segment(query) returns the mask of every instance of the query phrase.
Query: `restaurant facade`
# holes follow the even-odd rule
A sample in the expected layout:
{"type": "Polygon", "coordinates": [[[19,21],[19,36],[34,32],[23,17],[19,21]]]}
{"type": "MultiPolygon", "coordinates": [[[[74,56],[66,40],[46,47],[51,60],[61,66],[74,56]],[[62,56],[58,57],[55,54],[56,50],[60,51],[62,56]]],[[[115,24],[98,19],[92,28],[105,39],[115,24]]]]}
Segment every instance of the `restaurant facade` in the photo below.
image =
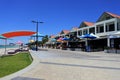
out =
{"type": "MultiPolygon", "coordinates": [[[[78,51],[78,49],[80,50],[84,50],[84,51],[86,50],[85,45],[86,47],[86,39],[81,39],[80,36],[87,34],[91,34],[91,33],[99,37],[95,38],[96,39],[87,39],[88,43],[88,44],[90,47],[90,51],[99,51],[104,50],[109,48],[116,49],[120,49],[120,16],[109,12],[104,12],[98,19],[97,21],[93,23],[94,22],[83,21],[80,25],[79,27],[74,27],[73,29],[66,33],[63,31],[62,30],[60,34],[55,36],[54,38],[57,39],[60,37],[66,37],[66,36],[70,38],[70,39],[71,40],[67,41],[66,45],[67,44],[66,48],[72,48],[70,49],[75,50],[75,47],[78,51]]],[[[61,42],[64,43],[64,42],[65,41],[61,42]]]]}

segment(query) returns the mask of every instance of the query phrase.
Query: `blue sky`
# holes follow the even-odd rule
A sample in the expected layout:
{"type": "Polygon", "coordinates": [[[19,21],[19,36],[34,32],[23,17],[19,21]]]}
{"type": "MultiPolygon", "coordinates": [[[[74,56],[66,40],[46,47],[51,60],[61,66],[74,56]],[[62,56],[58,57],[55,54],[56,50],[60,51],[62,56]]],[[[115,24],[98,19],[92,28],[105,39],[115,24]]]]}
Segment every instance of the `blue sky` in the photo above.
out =
{"type": "MultiPolygon", "coordinates": [[[[9,32],[19,30],[27,30],[36,31],[36,25],[31,22],[33,20],[41,21],[45,22],[43,24],[39,24],[39,32],[45,35],[57,34],[58,33],[62,30],[65,29],[65,30],[69,30],[73,27],[75,26],[79,26],[82,21],[88,21],[95,22],[100,16],[104,11],[107,11],[118,14],[120,15],[120,8],[119,6],[120,0],[0,0],[0,25],[1,29],[0,30],[0,34],[7,32],[9,32]]],[[[21,40],[25,42],[27,42],[29,37],[16,37],[18,38],[13,38],[12,42],[15,41],[21,40]]]]}

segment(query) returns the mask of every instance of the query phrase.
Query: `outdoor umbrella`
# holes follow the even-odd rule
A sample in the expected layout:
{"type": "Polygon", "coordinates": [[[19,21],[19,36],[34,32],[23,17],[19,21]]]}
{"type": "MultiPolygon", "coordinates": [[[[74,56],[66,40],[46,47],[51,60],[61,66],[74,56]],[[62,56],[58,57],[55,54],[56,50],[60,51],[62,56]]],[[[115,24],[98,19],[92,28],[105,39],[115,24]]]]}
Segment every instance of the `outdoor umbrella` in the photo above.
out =
{"type": "Polygon", "coordinates": [[[71,39],[69,38],[64,37],[62,40],[67,41],[69,41],[71,39]]]}
{"type": "Polygon", "coordinates": [[[95,39],[97,37],[95,36],[90,34],[86,34],[79,37],[82,38],[86,38],[89,39],[87,38],[91,39],[95,39]]]}
{"type": "Polygon", "coordinates": [[[61,36],[58,40],[57,38],[57,42],[62,42],[63,40],[63,38],[61,36]]]}
{"type": "Polygon", "coordinates": [[[87,40],[90,39],[94,39],[98,37],[93,34],[86,34],[79,37],[81,38],[85,38],[86,40],[86,47],[86,51],[90,51],[90,46],[88,46],[88,41],[87,40]]]}
{"type": "Polygon", "coordinates": [[[36,42],[33,40],[29,40],[30,43],[36,42]]]}
{"type": "Polygon", "coordinates": [[[100,37],[92,33],[90,35],[95,37],[98,38],[100,37]]]}
{"type": "Polygon", "coordinates": [[[67,47],[68,45],[68,41],[72,40],[68,37],[64,37],[62,40],[67,43],[67,47]]]}
{"type": "MultiPolygon", "coordinates": [[[[38,37],[44,37],[44,35],[39,33],[38,34],[38,37]]],[[[37,34],[34,34],[30,37],[36,37],[37,35],[37,34]]]]}
{"type": "Polygon", "coordinates": [[[7,39],[7,38],[1,35],[0,34],[0,39],[7,39]]]}
{"type": "Polygon", "coordinates": [[[50,41],[51,42],[56,42],[56,39],[55,38],[51,38],[50,41]]]}
{"type": "Polygon", "coordinates": [[[62,42],[62,40],[58,39],[57,42],[62,42]]]}
{"type": "Polygon", "coordinates": [[[51,46],[53,46],[51,45],[56,43],[56,39],[55,38],[51,38],[50,40],[51,46]]]}
{"type": "Polygon", "coordinates": [[[1,35],[0,34],[0,39],[4,39],[5,41],[5,53],[6,55],[6,50],[7,38],[1,35]]]}

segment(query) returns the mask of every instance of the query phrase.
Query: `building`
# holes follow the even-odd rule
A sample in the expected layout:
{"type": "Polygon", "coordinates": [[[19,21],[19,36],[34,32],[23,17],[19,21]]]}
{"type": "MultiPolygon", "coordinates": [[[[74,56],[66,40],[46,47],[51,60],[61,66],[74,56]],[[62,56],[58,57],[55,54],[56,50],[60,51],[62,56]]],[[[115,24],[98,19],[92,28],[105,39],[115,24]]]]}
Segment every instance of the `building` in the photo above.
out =
{"type": "MultiPolygon", "coordinates": [[[[69,32],[64,34],[64,31],[62,31],[61,35],[58,36],[68,36],[72,38],[72,40],[75,36],[76,38],[74,39],[78,38],[78,37],[83,35],[92,33],[96,35],[97,36],[99,36],[99,38],[91,40],[88,40],[89,44],[90,46],[91,44],[91,49],[95,50],[96,49],[103,50],[106,48],[104,47],[109,47],[113,48],[118,49],[120,48],[120,17],[119,15],[108,12],[104,12],[98,19],[97,21],[93,23],[94,22],[83,21],[80,25],[79,27],[75,27],[69,32]]],[[[78,43],[74,45],[79,45],[83,44],[81,45],[85,44],[85,41],[81,39],[81,40],[76,41],[76,40],[71,41],[73,42],[77,42],[78,43]]],[[[71,42],[70,40],[69,42],[71,42]]]]}

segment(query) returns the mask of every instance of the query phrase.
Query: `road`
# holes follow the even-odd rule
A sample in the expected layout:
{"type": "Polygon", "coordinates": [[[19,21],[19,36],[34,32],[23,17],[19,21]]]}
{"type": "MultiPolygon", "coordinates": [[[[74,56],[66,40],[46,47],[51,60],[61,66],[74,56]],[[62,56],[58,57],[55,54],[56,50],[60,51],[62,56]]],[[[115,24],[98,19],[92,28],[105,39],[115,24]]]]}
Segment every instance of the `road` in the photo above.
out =
{"type": "Polygon", "coordinates": [[[39,63],[39,64],[27,72],[26,72],[20,76],[17,77],[11,80],[119,80],[120,78],[119,73],[120,75],[120,54],[109,54],[102,52],[84,52],[76,51],[58,50],[50,49],[48,50],[43,50],[36,52],[37,51],[32,51],[32,55],[33,54],[38,57],[39,63]]]}

